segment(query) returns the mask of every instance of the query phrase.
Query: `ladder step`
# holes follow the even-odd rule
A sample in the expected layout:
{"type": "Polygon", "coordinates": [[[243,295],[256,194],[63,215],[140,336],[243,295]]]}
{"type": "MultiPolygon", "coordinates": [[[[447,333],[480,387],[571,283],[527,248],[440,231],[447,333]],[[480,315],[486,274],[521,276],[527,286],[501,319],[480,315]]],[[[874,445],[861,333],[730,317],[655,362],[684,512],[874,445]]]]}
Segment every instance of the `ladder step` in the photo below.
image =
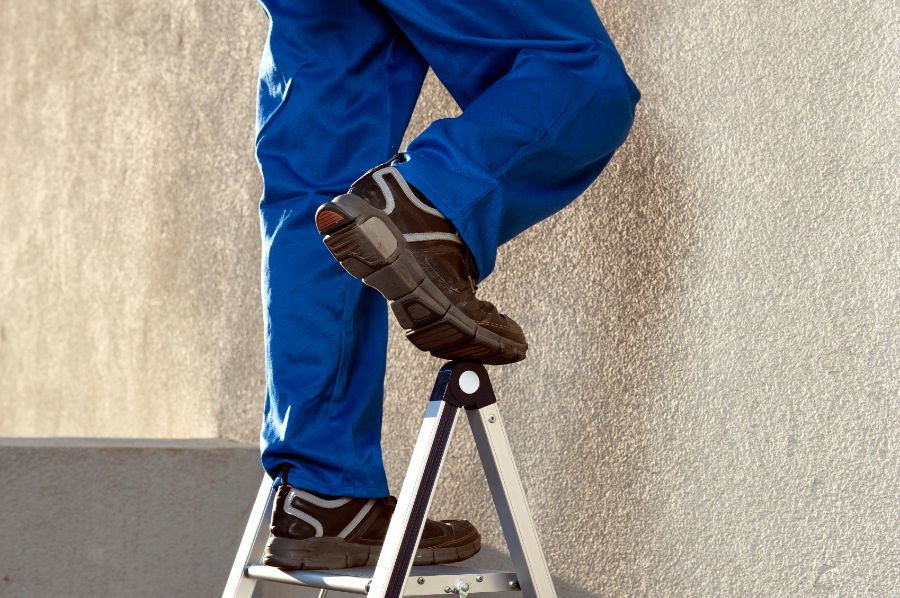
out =
{"type": "MultiPolygon", "coordinates": [[[[463,567],[448,565],[429,565],[427,566],[412,566],[403,596],[430,596],[446,593],[446,588],[451,588],[451,594],[459,594],[459,585],[462,581],[469,586],[464,594],[476,594],[519,590],[517,574],[509,571],[463,567]]],[[[246,570],[246,577],[314,588],[333,590],[367,595],[369,584],[374,576],[375,567],[366,567],[331,570],[298,570],[290,571],[263,565],[249,565],[246,570]]]]}

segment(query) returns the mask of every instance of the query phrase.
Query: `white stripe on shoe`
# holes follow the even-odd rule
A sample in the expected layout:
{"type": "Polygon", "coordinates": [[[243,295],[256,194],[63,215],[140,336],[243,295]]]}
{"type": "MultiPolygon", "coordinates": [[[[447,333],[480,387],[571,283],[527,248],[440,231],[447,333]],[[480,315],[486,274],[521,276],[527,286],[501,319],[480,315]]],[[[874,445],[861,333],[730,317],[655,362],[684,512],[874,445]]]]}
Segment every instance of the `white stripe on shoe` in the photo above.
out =
{"type": "Polygon", "coordinates": [[[301,489],[296,489],[292,488],[290,495],[297,496],[306,501],[316,506],[324,508],[336,508],[344,505],[351,501],[353,497],[344,497],[332,499],[324,499],[301,489]]]}
{"type": "Polygon", "coordinates": [[[423,232],[419,233],[404,233],[404,237],[407,242],[438,240],[448,240],[463,244],[463,242],[457,233],[439,232],[423,232]]]}
{"type": "MultiPolygon", "coordinates": [[[[293,506],[292,501],[296,497],[323,508],[336,508],[344,505],[351,501],[353,497],[343,497],[335,499],[324,499],[301,489],[292,488],[285,500],[284,511],[289,514],[309,524],[314,528],[316,537],[322,537],[324,533],[323,525],[319,520],[307,513],[293,506]]],[[[343,538],[354,530],[374,506],[376,499],[369,499],[354,517],[337,536],[343,538]]]]}
{"type": "MultiPolygon", "coordinates": [[[[315,537],[323,537],[323,527],[321,522],[315,518],[301,510],[293,506],[292,502],[295,497],[302,497],[296,489],[292,489],[289,493],[285,500],[284,507],[284,511],[289,514],[307,523],[313,527],[315,531],[315,537]]],[[[304,492],[304,496],[309,494],[304,492]]]]}
{"type": "Polygon", "coordinates": [[[362,520],[369,512],[375,504],[375,499],[369,499],[365,505],[360,510],[357,514],[337,536],[341,538],[344,538],[357,527],[362,520]]]}
{"type": "Polygon", "coordinates": [[[392,175],[395,181],[401,188],[409,200],[417,207],[423,211],[446,220],[447,219],[439,210],[424,203],[414,194],[408,184],[394,167],[386,167],[372,174],[373,178],[384,195],[386,204],[383,211],[387,214],[391,214],[395,206],[395,202],[393,194],[390,187],[384,179],[385,175],[389,173],[392,175]]]}

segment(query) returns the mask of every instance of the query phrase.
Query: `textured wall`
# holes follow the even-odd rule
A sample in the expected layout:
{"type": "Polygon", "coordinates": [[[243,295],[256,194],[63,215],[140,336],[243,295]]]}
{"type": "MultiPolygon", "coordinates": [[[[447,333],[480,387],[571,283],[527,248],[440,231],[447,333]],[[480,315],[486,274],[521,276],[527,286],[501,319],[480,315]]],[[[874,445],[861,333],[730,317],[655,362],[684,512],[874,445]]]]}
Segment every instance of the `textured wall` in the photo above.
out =
{"type": "Polygon", "coordinates": [[[256,420],[262,375],[258,216],[259,176],[253,157],[254,86],[265,17],[254,2],[181,2],[0,2],[0,140],[0,410],[0,435],[87,435],[165,437],[216,437],[223,409],[246,425],[256,420]]]}
{"type": "MultiPolygon", "coordinates": [[[[643,94],[633,135],[597,183],[569,207],[500,248],[497,270],[480,291],[522,323],[532,343],[526,363],[491,369],[550,562],[565,595],[895,595],[900,593],[900,467],[898,244],[898,14],[893,2],[731,2],[615,0],[597,6],[643,94]]],[[[255,438],[263,391],[256,204],[260,187],[252,152],[255,70],[266,24],[254,2],[198,3],[56,2],[0,3],[0,132],[0,434],[255,438]]],[[[417,417],[440,362],[415,351],[394,328],[386,383],[385,454],[396,492],[419,424],[417,417]]],[[[459,430],[433,513],[472,518],[484,531],[488,552],[504,547],[465,424],[459,430]]],[[[457,109],[430,78],[409,133],[457,109]]]]}

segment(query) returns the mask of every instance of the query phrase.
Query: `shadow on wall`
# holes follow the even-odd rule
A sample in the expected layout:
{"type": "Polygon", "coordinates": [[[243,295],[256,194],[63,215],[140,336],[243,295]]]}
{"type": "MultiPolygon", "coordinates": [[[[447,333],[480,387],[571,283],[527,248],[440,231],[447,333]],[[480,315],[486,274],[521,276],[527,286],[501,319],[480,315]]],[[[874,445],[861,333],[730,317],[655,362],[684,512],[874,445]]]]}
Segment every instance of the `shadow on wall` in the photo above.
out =
{"type": "MultiPolygon", "coordinates": [[[[553,406],[542,408],[536,424],[534,410],[504,409],[509,429],[521,431],[511,440],[541,529],[550,529],[563,504],[567,540],[576,542],[574,549],[560,541],[548,546],[553,564],[596,585],[617,577],[617,587],[640,588],[640,564],[635,562],[636,538],[652,536],[662,508],[657,502],[662,493],[649,493],[658,455],[649,449],[657,432],[649,402],[664,396],[670,372],[658,366],[677,326],[675,305],[682,299],[689,280],[690,262],[697,243],[700,209],[697,195],[681,161],[686,151],[665,125],[651,91],[645,92],[631,136],[595,184],[570,206],[509,242],[498,259],[503,269],[485,295],[517,299],[509,309],[530,336],[529,359],[517,366],[490,370],[502,404],[514,404],[514,398],[546,398],[553,406]]],[[[585,597],[599,588],[578,589],[585,597]]]]}
{"type": "MultiPolygon", "coordinates": [[[[653,538],[664,512],[666,492],[648,492],[659,465],[654,436],[659,434],[649,403],[664,397],[669,376],[680,375],[661,366],[678,326],[676,305],[683,300],[698,239],[701,214],[688,147],[669,125],[658,93],[648,86],[640,102],[633,132],[597,181],[568,207],[500,247],[495,271],[478,291],[519,322],[529,337],[529,357],[523,363],[488,368],[502,409],[516,460],[552,571],[585,581],[580,588],[570,584],[560,596],[595,596],[605,587],[640,589],[653,555],[641,554],[642,538],[653,538]]],[[[392,364],[388,368],[384,450],[390,479],[401,480],[419,422],[420,401],[432,383],[437,362],[414,351],[392,325],[392,364]]],[[[489,493],[483,480],[472,481],[470,473],[481,468],[466,431],[466,441],[454,441],[440,477],[446,485],[468,479],[472,485],[468,497],[442,491],[435,496],[434,512],[474,516],[486,541],[498,546],[500,530],[490,511],[489,493]]],[[[429,76],[412,128],[424,119],[440,117],[431,107],[444,105],[442,93],[429,76]]]]}

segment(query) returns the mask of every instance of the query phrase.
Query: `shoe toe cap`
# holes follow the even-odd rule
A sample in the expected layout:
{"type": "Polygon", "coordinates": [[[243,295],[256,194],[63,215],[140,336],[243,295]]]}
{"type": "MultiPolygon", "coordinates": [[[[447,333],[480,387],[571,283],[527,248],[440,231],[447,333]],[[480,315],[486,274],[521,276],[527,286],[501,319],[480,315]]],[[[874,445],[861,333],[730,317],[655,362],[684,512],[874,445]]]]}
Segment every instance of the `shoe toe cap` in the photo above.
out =
{"type": "Polygon", "coordinates": [[[422,543],[430,548],[447,547],[455,547],[469,545],[480,541],[480,534],[473,524],[466,520],[442,520],[438,521],[428,520],[427,525],[428,537],[423,534],[422,543]]]}
{"type": "Polygon", "coordinates": [[[519,324],[507,315],[494,311],[487,313],[485,317],[480,323],[485,326],[490,330],[502,336],[523,344],[527,344],[525,333],[519,324]]]}

